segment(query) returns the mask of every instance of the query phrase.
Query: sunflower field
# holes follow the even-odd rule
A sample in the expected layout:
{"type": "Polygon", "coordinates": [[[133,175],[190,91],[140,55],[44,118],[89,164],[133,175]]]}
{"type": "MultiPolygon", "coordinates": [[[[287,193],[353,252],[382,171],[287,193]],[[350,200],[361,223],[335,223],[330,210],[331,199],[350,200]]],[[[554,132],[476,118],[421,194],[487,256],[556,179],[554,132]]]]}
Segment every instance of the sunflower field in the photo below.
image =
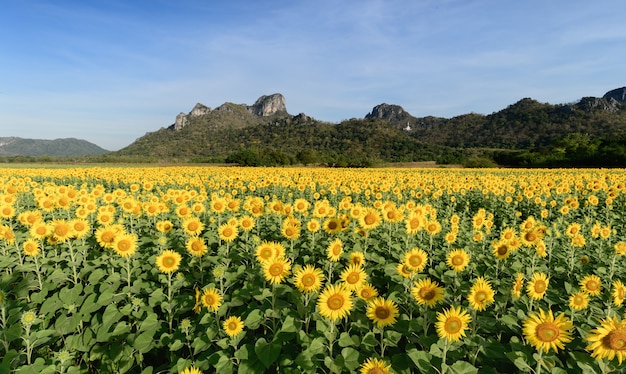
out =
{"type": "Polygon", "coordinates": [[[598,373],[621,372],[626,365],[626,320],[624,313],[626,286],[626,170],[575,169],[565,170],[366,169],[174,167],[0,168],[0,372],[31,373],[433,373],[598,373]]]}

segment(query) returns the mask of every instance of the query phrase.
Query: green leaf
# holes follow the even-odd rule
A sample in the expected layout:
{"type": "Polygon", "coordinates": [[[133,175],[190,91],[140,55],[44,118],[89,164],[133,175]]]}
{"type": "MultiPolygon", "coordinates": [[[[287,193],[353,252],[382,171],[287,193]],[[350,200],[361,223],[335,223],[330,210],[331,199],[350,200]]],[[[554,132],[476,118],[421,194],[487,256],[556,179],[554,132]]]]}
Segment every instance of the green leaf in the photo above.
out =
{"type": "Polygon", "coordinates": [[[519,328],[518,327],[519,320],[515,317],[511,315],[505,315],[501,317],[500,316],[499,321],[506,326],[515,329],[519,328]]]}
{"type": "Polygon", "coordinates": [[[282,348],[280,344],[275,342],[267,342],[265,338],[261,338],[255,342],[255,352],[258,358],[263,364],[267,368],[269,369],[279,356],[282,348]]]}
{"type": "Polygon", "coordinates": [[[146,318],[142,321],[140,325],[139,332],[153,330],[151,331],[156,331],[159,329],[160,325],[160,321],[159,321],[156,313],[151,312],[147,314],[146,318]]]}
{"type": "Polygon", "coordinates": [[[427,373],[432,372],[433,369],[430,363],[432,356],[428,352],[419,350],[412,348],[406,351],[407,355],[419,370],[419,371],[423,373],[427,373]]]}
{"type": "Polygon", "coordinates": [[[338,343],[340,347],[349,347],[354,345],[358,345],[358,337],[355,336],[355,337],[357,341],[355,342],[348,332],[342,332],[339,338],[338,343]]]}
{"type": "Polygon", "coordinates": [[[152,344],[154,335],[156,331],[154,330],[147,330],[140,334],[136,337],[133,343],[133,347],[142,353],[146,353],[152,349],[152,344]]]}
{"type": "Polygon", "coordinates": [[[260,326],[264,319],[262,311],[259,309],[253,309],[248,315],[244,321],[244,325],[245,325],[247,329],[254,330],[258,328],[260,326]]]}
{"type": "Polygon", "coordinates": [[[317,337],[311,341],[311,343],[308,349],[311,353],[315,355],[317,354],[324,353],[327,349],[326,340],[322,337],[317,337]]]}
{"type": "Polygon", "coordinates": [[[130,333],[131,329],[130,325],[126,322],[125,321],[121,321],[116,325],[114,329],[111,333],[111,336],[117,336],[126,334],[130,333]]]}
{"type": "Polygon", "coordinates": [[[287,316],[284,320],[281,329],[282,332],[295,332],[299,331],[301,326],[301,322],[296,320],[295,318],[291,316],[287,316]]]}
{"type": "Polygon", "coordinates": [[[454,364],[449,367],[450,371],[455,374],[473,374],[478,373],[478,369],[472,365],[468,362],[462,361],[456,361],[454,364]]]}
{"type": "Polygon", "coordinates": [[[373,332],[369,331],[362,339],[360,344],[370,347],[380,346],[380,343],[378,339],[373,332]]]}
{"type": "Polygon", "coordinates": [[[179,339],[177,339],[168,347],[170,351],[177,351],[184,347],[184,343],[179,339]]]}
{"type": "Polygon", "coordinates": [[[359,358],[359,352],[353,348],[347,347],[342,350],[341,353],[344,359],[344,366],[348,369],[352,370],[356,370],[360,365],[359,358]]]}

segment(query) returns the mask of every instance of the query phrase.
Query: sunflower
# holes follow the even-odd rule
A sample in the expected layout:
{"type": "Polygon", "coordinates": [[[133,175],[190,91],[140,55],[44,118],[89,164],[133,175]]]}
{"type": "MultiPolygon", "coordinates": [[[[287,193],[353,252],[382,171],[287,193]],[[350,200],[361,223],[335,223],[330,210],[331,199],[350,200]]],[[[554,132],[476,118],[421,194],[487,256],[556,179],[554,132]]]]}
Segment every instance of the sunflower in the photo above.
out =
{"type": "Polygon", "coordinates": [[[411,289],[411,293],[414,298],[418,303],[420,305],[425,305],[432,308],[436,306],[440,302],[444,300],[444,289],[436,281],[432,281],[430,278],[427,278],[416,281],[411,289]]]}
{"type": "Polygon", "coordinates": [[[327,234],[336,234],[342,231],[342,223],[340,218],[334,217],[330,217],[332,218],[327,218],[323,223],[322,225],[324,230],[327,234]]]}
{"type": "Polygon", "coordinates": [[[176,271],[179,267],[182,257],[178,252],[171,250],[164,250],[156,259],[156,264],[159,270],[164,273],[168,274],[176,271]]]}
{"type": "Polygon", "coordinates": [[[361,266],[351,264],[345,269],[344,269],[340,275],[340,279],[343,281],[346,288],[351,291],[356,291],[365,280],[367,277],[367,275],[361,266]]]}
{"type": "Polygon", "coordinates": [[[318,232],[321,226],[321,225],[318,219],[313,218],[308,221],[306,226],[308,231],[312,233],[314,233],[318,232]]]}
{"type": "Polygon", "coordinates": [[[577,234],[571,238],[571,245],[578,248],[582,247],[586,244],[586,240],[584,236],[580,234],[577,234]]]}
{"type": "Polygon", "coordinates": [[[214,288],[208,288],[203,291],[201,298],[202,304],[210,310],[217,311],[222,303],[222,296],[219,291],[214,288]]]}
{"type": "Polygon", "coordinates": [[[291,263],[287,260],[282,257],[276,257],[271,260],[263,263],[263,271],[265,279],[272,284],[279,284],[283,281],[285,277],[289,275],[291,268],[291,263]]]}
{"type": "Polygon", "coordinates": [[[374,208],[368,207],[365,208],[363,214],[359,218],[359,223],[361,227],[365,230],[371,230],[375,228],[380,225],[381,221],[381,217],[379,211],[374,208]]]}
{"type": "Polygon", "coordinates": [[[33,257],[38,255],[40,251],[39,247],[39,243],[36,239],[30,238],[25,241],[22,245],[24,254],[28,256],[29,256],[33,257]]]}
{"type": "Polygon", "coordinates": [[[524,277],[524,273],[518,272],[512,286],[512,295],[513,299],[519,299],[521,295],[521,291],[523,287],[524,277]]]}
{"type": "Polygon", "coordinates": [[[350,264],[353,264],[359,266],[363,266],[365,262],[365,256],[363,252],[359,251],[354,251],[349,254],[349,260],[350,264]]]}
{"type": "Polygon", "coordinates": [[[281,232],[282,236],[289,240],[294,240],[300,237],[300,233],[301,227],[299,222],[287,221],[285,225],[284,223],[281,228],[281,232]]]}
{"type": "Polygon", "coordinates": [[[425,220],[423,216],[419,214],[413,212],[408,215],[405,221],[405,225],[406,233],[410,235],[416,235],[419,231],[424,229],[425,224],[425,220]]]}
{"type": "Polygon", "coordinates": [[[57,242],[65,242],[74,236],[74,234],[71,225],[67,221],[63,220],[54,220],[50,223],[51,229],[51,233],[54,238],[57,242]]]}
{"type": "Polygon", "coordinates": [[[253,217],[251,216],[246,215],[246,216],[241,217],[239,221],[239,226],[241,227],[242,231],[247,232],[251,231],[254,227],[255,225],[255,221],[253,217]]]}
{"type": "Polygon", "coordinates": [[[162,220],[164,221],[160,221],[156,222],[156,227],[157,231],[164,233],[167,233],[173,229],[173,224],[171,221],[167,220],[162,220]]]}
{"type": "Polygon", "coordinates": [[[200,257],[204,255],[208,250],[207,246],[204,241],[201,237],[190,237],[186,242],[186,249],[192,256],[196,257],[200,257]]]}
{"type": "Polygon", "coordinates": [[[506,241],[502,240],[499,240],[492,243],[493,252],[492,250],[492,252],[495,258],[499,260],[503,260],[507,258],[508,258],[511,253],[511,250],[506,241]]]}
{"type": "Polygon", "coordinates": [[[431,220],[433,221],[427,221],[425,224],[425,230],[429,235],[433,236],[437,234],[441,231],[442,227],[440,223],[436,220],[431,220]]]}
{"type": "Polygon", "coordinates": [[[97,241],[100,246],[104,248],[112,248],[115,238],[120,232],[120,227],[116,225],[108,225],[99,228],[96,230],[95,235],[97,241]]]}
{"type": "Polygon", "coordinates": [[[310,292],[317,292],[321,287],[322,283],[324,280],[324,275],[321,270],[309,264],[302,268],[298,268],[294,273],[294,283],[296,287],[299,291],[303,293],[310,292]]]}
{"type": "Polygon", "coordinates": [[[593,296],[598,296],[601,292],[601,279],[596,275],[591,274],[583,277],[579,284],[583,291],[593,296]]]}
{"type": "Polygon", "coordinates": [[[337,262],[341,257],[342,252],[343,254],[343,243],[340,238],[336,238],[328,245],[327,250],[327,258],[332,261],[337,262]]]}
{"type": "Polygon", "coordinates": [[[446,309],[442,312],[437,312],[437,321],[435,324],[436,330],[439,338],[448,340],[450,342],[458,341],[464,337],[471,321],[471,318],[467,311],[463,310],[459,307],[452,306],[448,309],[446,309]]]}
{"type": "Polygon", "coordinates": [[[223,322],[223,328],[226,334],[231,337],[235,337],[242,332],[244,327],[244,323],[239,316],[232,316],[228,318],[223,322]]]}
{"type": "Polygon", "coordinates": [[[217,230],[218,230],[219,238],[225,242],[232,242],[238,235],[238,231],[237,227],[227,223],[219,226],[217,230]]]}
{"type": "Polygon", "coordinates": [[[179,374],[202,374],[202,371],[194,366],[190,366],[179,372],[179,374]]]}
{"type": "Polygon", "coordinates": [[[130,257],[136,252],[137,244],[137,236],[134,234],[128,233],[124,233],[116,236],[112,244],[112,249],[119,255],[124,258],[130,257]]]}
{"type": "Polygon", "coordinates": [[[527,317],[523,325],[523,333],[527,341],[536,349],[546,353],[551,349],[556,352],[560,349],[564,349],[564,345],[572,341],[571,330],[573,326],[572,322],[562,313],[555,318],[551,310],[547,312],[540,308],[539,314],[534,313],[527,317]]]}
{"type": "Polygon", "coordinates": [[[421,272],[425,268],[428,258],[428,254],[423,250],[419,248],[415,247],[405,253],[403,260],[404,264],[411,269],[412,272],[421,272]]]}
{"type": "Polygon", "coordinates": [[[449,252],[446,258],[446,262],[449,267],[456,272],[460,272],[464,270],[468,265],[470,261],[470,255],[463,249],[457,249],[449,252]]]}
{"type": "Polygon", "coordinates": [[[580,291],[570,295],[569,300],[569,306],[574,310],[582,310],[588,307],[589,301],[589,297],[587,293],[582,291],[580,291]]]}
{"type": "Polygon", "coordinates": [[[613,302],[615,306],[620,306],[624,302],[626,291],[626,286],[619,280],[615,280],[612,284],[612,292],[613,302]]]}
{"type": "Polygon", "coordinates": [[[599,360],[606,358],[612,360],[617,357],[620,366],[625,358],[626,360],[626,321],[621,321],[615,316],[608,317],[600,321],[600,326],[593,329],[585,339],[590,343],[585,349],[591,351],[591,356],[599,360]]]}
{"type": "Polygon", "coordinates": [[[197,236],[201,234],[203,229],[204,229],[204,224],[197,217],[191,216],[186,218],[185,218],[182,224],[183,231],[188,235],[193,236],[197,236]]]}
{"type": "Polygon", "coordinates": [[[369,358],[360,366],[360,374],[388,374],[392,373],[391,368],[385,361],[374,358],[369,358]]]}
{"type": "Polygon", "coordinates": [[[321,316],[332,320],[333,322],[346,316],[349,314],[353,306],[351,292],[345,288],[342,284],[337,285],[328,285],[321,293],[318,298],[317,307],[321,316]]]}
{"type": "Polygon", "coordinates": [[[79,239],[83,237],[88,233],[90,232],[91,228],[91,227],[87,221],[83,219],[74,219],[69,222],[70,226],[71,227],[75,237],[79,239]]]}
{"type": "Polygon", "coordinates": [[[376,297],[369,300],[366,312],[367,317],[374,322],[375,325],[380,328],[386,326],[394,324],[399,313],[397,304],[394,301],[386,299],[382,297],[376,297]]]}
{"type": "Polygon", "coordinates": [[[626,242],[622,241],[619,241],[621,242],[617,242],[614,246],[614,249],[617,255],[622,256],[626,255],[626,242]]]}
{"type": "Polygon", "coordinates": [[[495,292],[491,286],[490,282],[482,277],[478,277],[474,282],[471,288],[467,297],[470,306],[475,309],[479,311],[484,311],[487,305],[494,302],[494,298],[495,292]]]}
{"type": "Polygon", "coordinates": [[[33,223],[29,231],[31,236],[35,239],[42,240],[46,238],[52,233],[52,229],[49,224],[44,221],[36,221],[38,222],[33,223]]]}
{"type": "Polygon", "coordinates": [[[547,274],[540,272],[534,272],[531,278],[528,282],[526,287],[526,291],[529,297],[535,300],[539,300],[543,298],[546,292],[548,287],[549,281],[547,274]]]}
{"type": "Polygon", "coordinates": [[[404,278],[411,278],[416,274],[404,263],[402,262],[397,264],[396,268],[397,274],[404,278]]]}
{"type": "Polygon", "coordinates": [[[356,291],[356,295],[361,299],[367,301],[374,297],[378,296],[378,291],[370,284],[364,281],[356,291]]]}
{"type": "Polygon", "coordinates": [[[272,260],[276,255],[275,250],[273,242],[263,241],[257,247],[255,253],[256,258],[259,263],[263,263],[272,260]]]}

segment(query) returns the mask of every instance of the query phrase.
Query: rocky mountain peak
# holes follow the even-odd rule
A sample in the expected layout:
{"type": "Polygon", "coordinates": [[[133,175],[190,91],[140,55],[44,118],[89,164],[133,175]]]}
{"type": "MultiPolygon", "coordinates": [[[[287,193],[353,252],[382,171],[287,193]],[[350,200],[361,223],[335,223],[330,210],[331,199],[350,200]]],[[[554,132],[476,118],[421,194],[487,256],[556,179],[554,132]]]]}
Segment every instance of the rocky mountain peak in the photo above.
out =
{"type": "Polygon", "coordinates": [[[603,97],[603,99],[611,99],[611,98],[621,103],[625,103],[626,101],[626,87],[621,87],[623,88],[618,88],[610,91],[606,93],[603,97]]]}
{"type": "Polygon", "coordinates": [[[270,116],[277,113],[282,112],[287,113],[285,97],[280,93],[276,93],[271,95],[264,95],[257,99],[257,101],[251,106],[247,107],[248,111],[255,115],[260,116],[270,116]]]}
{"type": "Polygon", "coordinates": [[[193,117],[197,117],[202,116],[208,114],[211,110],[210,108],[200,103],[197,103],[194,107],[189,114],[189,116],[193,117]]]}

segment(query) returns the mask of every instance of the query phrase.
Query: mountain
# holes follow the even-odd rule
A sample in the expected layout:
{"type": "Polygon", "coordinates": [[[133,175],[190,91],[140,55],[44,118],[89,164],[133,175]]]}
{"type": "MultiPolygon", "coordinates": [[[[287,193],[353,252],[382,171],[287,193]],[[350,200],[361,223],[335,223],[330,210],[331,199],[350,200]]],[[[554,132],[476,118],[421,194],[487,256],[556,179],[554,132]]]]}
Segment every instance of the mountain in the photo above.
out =
{"type": "Polygon", "coordinates": [[[173,125],[146,134],[127,147],[111,154],[115,156],[136,157],[157,161],[236,162],[246,164],[269,164],[318,163],[343,166],[360,166],[378,162],[416,161],[435,160],[440,163],[458,163],[470,158],[481,157],[500,160],[513,165],[522,162],[514,158],[523,154],[526,162],[543,152],[568,158],[571,150],[580,159],[583,148],[569,147],[573,143],[580,142],[590,145],[583,150],[592,158],[602,154],[612,166],[626,164],[626,87],[607,92],[603,97],[584,97],[575,103],[553,105],[524,98],[506,108],[488,115],[473,113],[447,118],[429,116],[416,118],[398,105],[382,103],[376,106],[362,119],[355,118],[335,124],[316,120],[304,114],[292,115],[288,113],[284,97],[280,94],[261,96],[253,105],[225,103],[214,109],[198,103],[189,113],[179,113],[173,125]]]}
{"type": "Polygon", "coordinates": [[[72,138],[66,138],[50,140],[32,139],[28,139],[16,137],[0,137],[0,156],[49,156],[62,157],[75,156],[98,155],[110,152],[94,144],[84,140],[72,138]]]}

